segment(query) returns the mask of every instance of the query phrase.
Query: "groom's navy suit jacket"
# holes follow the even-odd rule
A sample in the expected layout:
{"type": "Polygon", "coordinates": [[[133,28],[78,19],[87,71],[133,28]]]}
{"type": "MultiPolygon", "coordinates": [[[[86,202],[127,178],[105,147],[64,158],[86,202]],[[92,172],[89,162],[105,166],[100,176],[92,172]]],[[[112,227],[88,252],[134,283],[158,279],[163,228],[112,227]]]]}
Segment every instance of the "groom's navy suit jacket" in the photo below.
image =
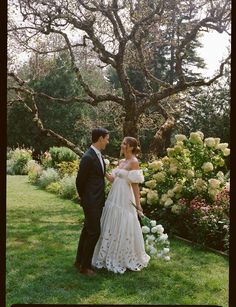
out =
{"type": "Polygon", "coordinates": [[[103,159],[104,169],[104,174],[103,172],[101,164],[99,159],[95,151],[90,147],[85,153],[82,157],[80,164],[79,169],[76,180],[77,191],[81,199],[81,206],[86,209],[99,208],[103,207],[105,202],[105,182],[104,175],[106,170],[104,161],[103,159]]]}

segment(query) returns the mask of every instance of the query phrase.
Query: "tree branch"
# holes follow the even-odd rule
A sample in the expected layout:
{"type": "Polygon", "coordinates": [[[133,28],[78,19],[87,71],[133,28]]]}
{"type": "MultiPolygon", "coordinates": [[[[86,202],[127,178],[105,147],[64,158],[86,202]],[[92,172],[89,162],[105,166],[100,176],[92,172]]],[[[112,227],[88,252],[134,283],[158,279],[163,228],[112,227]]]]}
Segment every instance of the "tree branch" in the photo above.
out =
{"type": "Polygon", "coordinates": [[[31,109],[25,102],[24,105],[25,109],[32,114],[33,120],[33,121],[42,134],[46,136],[50,136],[56,140],[60,142],[60,144],[61,144],[71,149],[72,150],[81,157],[82,156],[84,152],[77,146],[73,143],[68,140],[52,130],[44,128],[43,124],[39,116],[38,108],[35,99],[35,95],[33,94],[31,94],[31,99],[32,97],[31,103],[32,101],[32,105],[31,109]]]}
{"type": "Polygon", "coordinates": [[[27,84],[27,82],[21,79],[17,76],[16,75],[15,73],[11,72],[9,72],[8,75],[9,76],[13,78],[20,86],[23,86],[26,82],[27,84]]]}
{"type": "Polygon", "coordinates": [[[150,100],[146,102],[139,106],[138,110],[138,114],[142,114],[146,109],[152,106],[157,106],[161,100],[162,100],[167,97],[171,97],[173,95],[186,90],[187,89],[194,86],[198,87],[201,86],[208,86],[210,85],[218,79],[223,76],[224,69],[224,65],[225,65],[230,62],[229,61],[231,56],[229,55],[220,66],[219,73],[214,77],[208,81],[206,81],[202,79],[190,82],[186,82],[182,84],[178,84],[174,87],[170,88],[170,87],[165,89],[160,92],[155,93],[151,95],[150,100]]]}
{"type": "Polygon", "coordinates": [[[134,24],[134,25],[130,33],[127,38],[130,40],[134,37],[139,28],[143,26],[145,24],[150,24],[154,22],[153,17],[158,14],[161,15],[163,11],[164,7],[164,1],[160,1],[159,5],[156,8],[156,9],[151,12],[151,13],[144,17],[139,20],[140,21],[134,22],[135,21],[131,18],[133,20],[134,24]]]}
{"type": "Polygon", "coordinates": [[[146,77],[147,78],[152,81],[167,88],[171,87],[172,86],[168,83],[161,80],[156,77],[148,70],[146,65],[142,47],[141,40],[139,42],[135,42],[135,45],[137,49],[139,57],[139,63],[146,77]]]}
{"type": "Polygon", "coordinates": [[[176,71],[179,81],[180,85],[181,84],[185,83],[185,78],[184,73],[182,68],[182,64],[183,56],[181,56],[181,53],[191,41],[195,39],[197,34],[200,29],[200,28],[205,27],[213,29],[221,33],[223,32],[223,28],[218,25],[213,23],[216,23],[220,21],[220,19],[215,17],[206,17],[197,23],[193,28],[185,37],[182,41],[178,48],[176,50],[176,71]],[[208,23],[211,22],[211,24],[208,23]]]}
{"type": "Polygon", "coordinates": [[[13,90],[17,92],[20,92],[25,93],[30,95],[39,96],[43,97],[51,101],[54,101],[65,104],[70,104],[76,102],[80,102],[87,103],[91,105],[96,106],[99,102],[108,101],[113,101],[121,105],[122,107],[124,104],[124,100],[122,97],[113,95],[111,94],[107,94],[95,95],[93,99],[89,97],[79,97],[75,96],[67,98],[63,98],[55,97],[49,95],[42,92],[36,92],[31,88],[26,88],[22,86],[27,82],[18,77],[12,72],[11,72],[7,75],[15,79],[17,82],[21,87],[14,86],[10,86],[9,85],[8,90],[13,90]]]}

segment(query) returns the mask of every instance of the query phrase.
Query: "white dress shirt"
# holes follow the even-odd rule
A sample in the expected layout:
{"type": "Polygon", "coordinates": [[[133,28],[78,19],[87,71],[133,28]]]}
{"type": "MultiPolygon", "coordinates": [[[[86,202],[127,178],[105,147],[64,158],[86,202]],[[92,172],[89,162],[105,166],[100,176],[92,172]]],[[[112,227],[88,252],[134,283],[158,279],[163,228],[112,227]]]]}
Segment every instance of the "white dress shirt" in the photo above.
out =
{"type": "Polygon", "coordinates": [[[102,168],[104,174],[104,166],[102,158],[102,154],[101,153],[95,146],[91,145],[90,147],[94,150],[98,157],[100,161],[102,168]]]}

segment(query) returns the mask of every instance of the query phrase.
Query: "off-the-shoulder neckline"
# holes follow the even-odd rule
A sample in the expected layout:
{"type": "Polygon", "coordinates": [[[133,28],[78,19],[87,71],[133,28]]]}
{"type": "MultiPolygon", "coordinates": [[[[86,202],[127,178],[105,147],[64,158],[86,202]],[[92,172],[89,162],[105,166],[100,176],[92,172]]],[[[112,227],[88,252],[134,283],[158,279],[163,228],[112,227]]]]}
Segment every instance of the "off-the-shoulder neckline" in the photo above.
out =
{"type": "Polygon", "coordinates": [[[131,171],[143,171],[141,169],[131,170],[130,170],[123,168],[117,168],[117,170],[125,170],[130,172],[131,171]]]}

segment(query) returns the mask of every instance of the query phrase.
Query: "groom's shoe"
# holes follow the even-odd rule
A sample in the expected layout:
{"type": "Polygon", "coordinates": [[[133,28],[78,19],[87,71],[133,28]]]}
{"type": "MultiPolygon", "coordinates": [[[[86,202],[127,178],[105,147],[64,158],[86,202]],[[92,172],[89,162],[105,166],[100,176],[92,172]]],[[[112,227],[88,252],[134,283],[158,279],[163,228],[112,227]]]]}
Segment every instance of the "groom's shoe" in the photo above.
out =
{"type": "Polygon", "coordinates": [[[98,275],[91,269],[81,267],[80,269],[80,273],[88,276],[93,276],[98,275]]]}

